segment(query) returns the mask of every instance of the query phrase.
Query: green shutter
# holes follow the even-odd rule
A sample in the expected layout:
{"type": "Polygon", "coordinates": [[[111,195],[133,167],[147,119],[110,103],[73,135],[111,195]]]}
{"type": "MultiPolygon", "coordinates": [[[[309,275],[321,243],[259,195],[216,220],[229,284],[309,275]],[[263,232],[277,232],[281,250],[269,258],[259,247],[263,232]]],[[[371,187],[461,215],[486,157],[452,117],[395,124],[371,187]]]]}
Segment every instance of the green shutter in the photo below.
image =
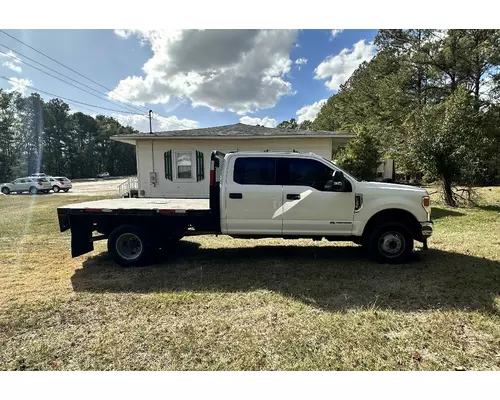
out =
{"type": "Polygon", "coordinates": [[[204,163],[203,152],[199,151],[196,151],[196,164],[197,178],[197,182],[198,182],[204,179],[204,163]]]}
{"type": "Polygon", "coordinates": [[[173,180],[173,176],[172,159],[172,150],[170,150],[164,153],[165,169],[165,178],[168,180],[173,180]]]}

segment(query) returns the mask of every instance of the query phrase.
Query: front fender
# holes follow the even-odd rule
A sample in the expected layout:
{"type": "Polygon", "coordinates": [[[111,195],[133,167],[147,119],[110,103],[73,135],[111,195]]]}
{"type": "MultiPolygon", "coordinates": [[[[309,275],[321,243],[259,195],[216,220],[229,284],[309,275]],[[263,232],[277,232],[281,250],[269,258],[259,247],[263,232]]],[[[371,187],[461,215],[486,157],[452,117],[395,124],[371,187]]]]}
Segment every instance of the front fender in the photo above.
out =
{"type": "Polygon", "coordinates": [[[373,215],[385,210],[396,209],[406,211],[413,215],[417,221],[422,222],[427,220],[426,213],[420,202],[413,197],[400,196],[396,195],[378,197],[369,195],[364,195],[363,204],[360,210],[354,214],[353,227],[353,235],[361,235],[364,230],[366,224],[373,215]]]}

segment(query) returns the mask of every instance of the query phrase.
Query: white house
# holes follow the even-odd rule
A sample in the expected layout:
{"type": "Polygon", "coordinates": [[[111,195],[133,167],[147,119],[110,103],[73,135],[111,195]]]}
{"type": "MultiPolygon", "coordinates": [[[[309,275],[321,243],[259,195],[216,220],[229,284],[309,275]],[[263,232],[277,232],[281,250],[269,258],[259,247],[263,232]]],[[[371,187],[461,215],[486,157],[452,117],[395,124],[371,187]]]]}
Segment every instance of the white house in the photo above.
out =
{"type": "Polygon", "coordinates": [[[313,152],[331,160],[333,149],[344,145],[354,135],[340,132],[301,130],[289,130],[246,125],[240,123],[232,125],[186,130],[112,136],[113,140],[136,145],[138,191],[140,197],[176,198],[208,198],[209,190],[210,153],[215,149],[224,152],[242,150],[267,150],[313,152]]]}

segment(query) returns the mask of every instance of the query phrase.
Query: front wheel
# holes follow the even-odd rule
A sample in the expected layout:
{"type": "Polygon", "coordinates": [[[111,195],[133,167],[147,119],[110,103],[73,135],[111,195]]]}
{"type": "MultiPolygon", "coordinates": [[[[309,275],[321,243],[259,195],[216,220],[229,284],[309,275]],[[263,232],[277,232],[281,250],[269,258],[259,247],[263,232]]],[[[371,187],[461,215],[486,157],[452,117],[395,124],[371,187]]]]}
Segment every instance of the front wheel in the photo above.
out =
{"type": "Polygon", "coordinates": [[[52,189],[53,189],[54,193],[58,193],[60,190],[60,188],[58,186],[54,185],[52,189]]]}
{"type": "Polygon", "coordinates": [[[384,263],[396,264],[406,262],[410,257],[413,250],[413,237],[404,226],[396,223],[388,223],[375,228],[369,236],[368,243],[368,252],[371,259],[384,263]]]}
{"type": "Polygon", "coordinates": [[[30,187],[29,192],[31,195],[35,195],[38,194],[38,189],[35,187],[30,187]]]}
{"type": "Polygon", "coordinates": [[[6,195],[10,194],[10,189],[7,187],[5,187],[1,189],[1,192],[6,195]]]}
{"type": "Polygon", "coordinates": [[[134,266],[143,264],[148,260],[151,253],[151,241],[148,234],[142,229],[132,225],[124,225],[115,229],[110,235],[108,239],[108,252],[114,261],[123,266],[134,266]]]}

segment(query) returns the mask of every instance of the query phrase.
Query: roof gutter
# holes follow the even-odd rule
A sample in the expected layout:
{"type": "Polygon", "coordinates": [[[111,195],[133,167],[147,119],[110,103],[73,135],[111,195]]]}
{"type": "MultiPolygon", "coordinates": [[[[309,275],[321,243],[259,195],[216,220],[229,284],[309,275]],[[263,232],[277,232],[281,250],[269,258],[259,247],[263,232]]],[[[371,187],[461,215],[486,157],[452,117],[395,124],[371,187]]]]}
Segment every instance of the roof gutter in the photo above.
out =
{"type": "Polygon", "coordinates": [[[344,134],[322,135],[313,135],[283,135],[261,136],[245,136],[241,135],[235,136],[157,136],[151,137],[151,135],[145,136],[130,136],[122,135],[109,137],[113,140],[128,143],[139,141],[137,140],[225,140],[232,139],[240,140],[263,139],[288,139],[292,138],[296,139],[305,138],[351,138],[356,136],[353,134],[344,134]]]}

